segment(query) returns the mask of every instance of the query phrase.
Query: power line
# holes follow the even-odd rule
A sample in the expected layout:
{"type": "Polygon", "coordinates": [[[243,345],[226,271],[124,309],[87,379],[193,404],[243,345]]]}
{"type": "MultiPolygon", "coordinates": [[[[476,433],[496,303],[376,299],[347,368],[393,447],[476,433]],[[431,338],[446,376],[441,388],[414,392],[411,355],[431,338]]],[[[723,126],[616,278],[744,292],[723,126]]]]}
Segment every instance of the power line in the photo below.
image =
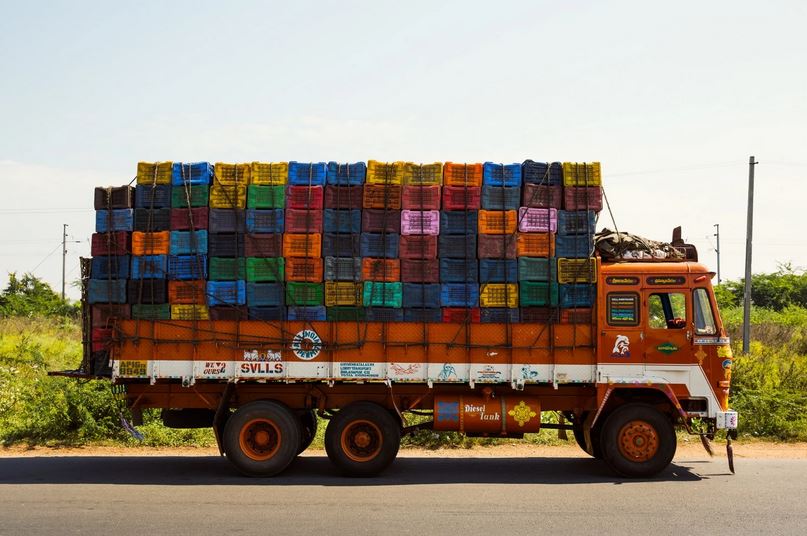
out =
{"type": "Polygon", "coordinates": [[[27,273],[33,273],[49,258],[59,249],[63,246],[62,245],[61,240],[52,251],[49,253],[31,270],[27,273]]]}

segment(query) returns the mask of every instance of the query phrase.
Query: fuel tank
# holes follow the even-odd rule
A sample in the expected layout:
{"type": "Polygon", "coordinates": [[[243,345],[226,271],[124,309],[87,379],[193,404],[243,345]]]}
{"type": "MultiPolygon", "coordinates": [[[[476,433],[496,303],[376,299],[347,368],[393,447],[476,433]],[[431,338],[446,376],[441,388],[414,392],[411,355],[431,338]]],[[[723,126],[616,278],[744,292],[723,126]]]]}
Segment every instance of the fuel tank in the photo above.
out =
{"type": "Polygon", "coordinates": [[[440,395],[435,396],[433,429],[440,431],[457,431],[470,434],[515,435],[538,432],[540,428],[540,402],[536,397],[516,396],[496,396],[492,393],[484,393],[478,396],[440,395]]]}

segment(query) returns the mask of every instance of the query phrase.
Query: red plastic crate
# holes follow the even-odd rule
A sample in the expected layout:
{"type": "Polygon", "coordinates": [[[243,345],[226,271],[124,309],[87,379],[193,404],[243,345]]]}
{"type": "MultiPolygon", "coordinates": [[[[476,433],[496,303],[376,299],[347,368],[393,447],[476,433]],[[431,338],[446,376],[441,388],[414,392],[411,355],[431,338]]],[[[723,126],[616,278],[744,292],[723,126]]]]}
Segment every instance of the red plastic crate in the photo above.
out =
{"type": "Polygon", "coordinates": [[[478,258],[483,259],[515,259],[517,256],[516,235],[492,235],[480,234],[478,237],[478,258]]]}
{"type": "Polygon", "coordinates": [[[400,209],[402,197],[402,186],[391,184],[366,184],[363,189],[363,208],[368,209],[400,209]]]}
{"type": "Polygon", "coordinates": [[[286,207],[294,209],[323,209],[324,191],[323,186],[302,186],[292,185],[287,188],[286,207]]]}
{"type": "Polygon", "coordinates": [[[399,234],[401,230],[401,213],[397,210],[369,209],[365,209],[362,213],[362,232],[383,233],[383,232],[390,233],[399,234]]]}
{"type": "Polygon", "coordinates": [[[106,327],[119,320],[125,320],[129,319],[131,314],[130,305],[126,304],[95,304],[91,306],[91,319],[93,327],[106,327]]]}
{"type": "Polygon", "coordinates": [[[481,206],[481,187],[444,186],[442,190],[442,204],[444,210],[478,210],[481,206]]]}
{"type": "Polygon", "coordinates": [[[523,206],[533,208],[561,208],[563,199],[563,190],[562,186],[554,186],[538,185],[529,183],[525,183],[523,189],[523,196],[522,200],[523,206]]]}
{"type": "Polygon", "coordinates": [[[362,258],[362,280],[366,281],[387,282],[395,282],[400,281],[401,275],[400,259],[362,258]]]}
{"type": "Polygon", "coordinates": [[[125,255],[131,253],[131,233],[124,231],[104,233],[93,233],[91,239],[91,256],[114,255],[125,255]]]}
{"type": "Polygon", "coordinates": [[[200,207],[196,208],[172,208],[170,211],[170,230],[190,230],[192,229],[199,230],[208,229],[208,220],[209,212],[208,207],[200,207]]]}
{"type": "Polygon", "coordinates": [[[246,257],[278,257],[282,256],[282,252],[283,234],[247,234],[244,239],[244,253],[246,257]]]}
{"type": "Polygon", "coordinates": [[[564,210],[591,210],[598,211],[602,210],[602,189],[598,186],[593,187],[564,187],[564,210]]]}
{"type": "Polygon", "coordinates": [[[169,303],[174,304],[197,304],[202,305],[206,304],[206,281],[202,280],[189,280],[185,281],[168,281],[168,291],[169,303]]]}
{"type": "Polygon", "coordinates": [[[443,323],[464,323],[469,321],[473,323],[480,323],[480,308],[475,308],[446,307],[442,309],[443,315],[443,323]]]}
{"type": "Polygon", "coordinates": [[[433,235],[411,235],[400,237],[399,248],[399,257],[402,259],[436,259],[438,250],[438,237],[433,235]]]}
{"type": "Polygon", "coordinates": [[[323,281],[323,276],[324,266],[322,257],[310,258],[298,258],[293,257],[285,259],[285,281],[318,283],[323,281]]]}
{"type": "Polygon", "coordinates": [[[592,315],[592,308],[572,308],[570,309],[561,309],[560,323],[590,324],[593,322],[592,315]]]}
{"type": "Polygon", "coordinates": [[[407,283],[440,283],[440,278],[439,261],[436,259],[401,259],[401,281],[407,283]]]}
{"type": "Polygon", "coordinates": [[[403,187],[402,200],[402,208],[410,210],[439,210],[441,203],[441,188],[439,185],[419,186],[408,185],[403,187]]]}
{"type": "Polygon", "coordinates": [[[93,327],[91,331],[91,342],[92,352],[97,352],[106,350],[111,341],[113,334],[113,330],[110,328],[93,327]]]}
{"type": "Polygon", "coordinates": [[[322,233],[323,225],[323,211],[316,209],[286,209],[285,214],[285,232],[290,233],[322,233]]]}
{"type": "Polygon", "coordinates": [[[324,191],[324,208],[345,209],[362,208],[363,190],[363,186],[358,186],[326,185],[324,191]]]}

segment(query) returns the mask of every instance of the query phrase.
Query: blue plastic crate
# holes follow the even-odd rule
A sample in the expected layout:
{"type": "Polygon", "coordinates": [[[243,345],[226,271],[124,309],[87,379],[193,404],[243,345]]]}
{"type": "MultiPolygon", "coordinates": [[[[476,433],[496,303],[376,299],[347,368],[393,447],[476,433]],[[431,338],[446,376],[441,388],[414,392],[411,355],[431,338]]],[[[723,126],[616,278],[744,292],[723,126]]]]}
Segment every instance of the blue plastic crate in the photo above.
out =
{"type": "Polygon", "coordinates": [[[246,287],[246,304],[251,307],[264,306],[280,306],[284,305],[284,300],[285,290],[282,283],[277,283],[247,282],[246,287]]]}
{"type": "Polygon", "coordinates": [[[403,283],[402,307],[407,308],[439,308],[441,301],[441,288],[439,284],[403,283]]]}
{"type": "Polygon", "coordinates": [[[242,233],[246,232],[246,225],[245,221],[246,217],[245,211],[241,209],[209,209],[208,214],[208,229],[210,233],[242,233]]]}
{"type": "Polygon", "coordinates": [[[152,232],[166,231],[170,229],[171,216],[172,208],[166,208],[154,209],[139,208],[134,209],[133,226],[133,231],[152,232]]]}
{"type": "Polygon", "coordinates": [[[246,212],[246,229],[248,233],[284,233],[284,224],[285,218],[283,209],[248,209],[246,212]]]}
{"type": "Polygon", "coordinates": [[[286,319],[286,308],[281,306],[266,307],[263,306],[259,307],[248,307],[248,320],[273,321],[281,321],[286,319]]]}
{"type": "Polygon", "coordinates": [[[479,264],[479,279],[480,283],[513,283],[518,281],[518,262],[514,259],[480,259],[479,264]]]}
{"type": "Polygon", "coordinates": [[[573,258],[587,258],[591,256],[593,249],[593,235],[557,235],[555,243],[555,253],[556,257],[573,258]]]}
{"type": "Polygon", "coordinates": [[[596,226],[596,214],[593,210],[583,211],[575,211],[557,210],[557,233],[560,235],[579,235],[594,234],[596,226]]]}
{"type": "Polygon", "coordinates": [[[444,307],[479,307],[479,285],[474,283],[443,283],[441,286],[441,305],[444,307]]]}
{"type": "Polygon", "coordinates": [[[502,164],[491,162],[485,162],[483,166],[483,185],[513,187],[520,187],[522,182],[522,165],[517,163],[509,164],[502,164]]]}
{"type": "Polygon", "coordinates": [[[171,185],[137,185],[135,189],[134,208],[165,208],[171,206],[171,185]]]}
{"type": "Polygon", "coordinates": [[[440,235],[454,235],[477,234],[478,228],[478,212],[474,210],[470,211],[441,211],[440,218],[440,235]]]}
{"type": "Polygon", "coordinates": [[[480,313],[480,323],[518,323],[520,320],[519,309],[515,308],[481,308],[480,313]]]}
{"type": "Polygon", "coordinates": [[[187,255],[206,254],[208,250],[208,234],[206,230],[199,230],[197,231],[172,231],[170,235],[170,240],[169,251],[170,255],[187,255]]]}
{"type": "Polygon", "coordinates": [[[398,258],[400,235],[387,233],[362,233],[360,240],[360,257],[386,258],[398,258]]]}
{"type": "Polygon", "coordinates": [[[325,208],[323,216],[323,229],[325,233],[357,234],[361,233],[362,213],[360,209],[329,209],[325,208]]]}
{"type": "Polygon", "coordinates": [[[439,260],[440,270],[440,283],[456,283],[479,282],[479,266],[477,260],[473,258],[464,259],[460,258],[442,258],[439,260]]]}
{"type": "Polygon", "coordinates": [[[360,235],[354,234],[342,234],[324,233],[322,240],[322,253],[323,257],[329,256],[334,257],[361,257],[361,242],[360,235]]]}
{"type": "Polygon", "coordinates": [[[184,255],[178,256],[172,255],[168,257],[168,278],[174,280],[198,280],[207,278],[207,256],[203,255],[184,255]]]}
{"type": "Polygon", "coordinates": [[[101,303],[116,303],[121,304],[126,303],[127,291],[127,281],[124,279],[89,279],[87,286],[87,295],[88,303],[92,304],[101,303]]]}
{"type": "Polygon", "coordinates": [[[520,207],[521,187],[506,187],[485,185],[482,187],[481,202],[481,208],[487,210],[516,210],[520,207]]]}
{"type": "Polygon", "coordinates": [[[326,310],[325,306],[289,306],[287,312],[287,319],[290,321],[304,321],[308,322],[319,321],[326,321],[326,310]]]}
{"type": "Polygon", "coordinates": [[[326,178],[326,183],[330,185],[362,185],[365,181],[367,168],[365,162],[359,162],[351,164],[341,164],[332,161],[327,163],[326,178]]]}
{"type": "Polygon", "coordinates": [[[96,232],[129,231],[133,231],[133,209],[114,209],[112,210],[100,210],[96,211],[96,232]]]}
{"type": "Polygon", "coordinates": [[[378,307],[369,307],[365,309],[366,313],[366,320],[369,322],[400,322],[404,321],[404,313],[403,309],[378,307]]]}
{"type": "Polygon", "coordinates": [[[563,175],[561,162],[554,162],[550,163],[544,162],[536,162],[532,160],[527,160],[522,163],[522,178],[524,183],[539,184],[550,186],[563,185],[563,175]]]}
{"type": "Polygon", "coordinates": [[[244,305],[246,302],[246,283],[243,279],[236,281],[207,281],[207,300],[208,306],[225,305],[244,305]]]}
{"type": "Polygon", "coordinates": [[[559,286],[559,304],[561,308],[566,308],[581,307],[585,308],[593,306],[595,298],[595,285],[591,284],[563,284],[559,286]]]}
{"type": "Polygon", "coordinates": [[[209,162],[200,162],[184,163],[174,162],[172,168],[172,186],[181,186],[186,184],[191,185],[208,185],[212,183],[213,167],[209,162]]]}
{"type": "Polygon", "coordinates": [[[442,308],[425,308],[407,309],[403,309],[405,322],[417,322],[440,323],[442,322],[442,308]]]}
{"type": "Polygon", "coordinates": [[[94,279],[125,279],[129,278],[130,268],[130,255],[113,255],[111,256],[97,256],[92,258],[91,271],[91,277],[94,279]]]}
{"type": "Polygon", "coordinates": [[[326,166],[325,162],[309,163],[290,161],[288,167],[288,184],[293,185],[302,185],[306,186],[325,185],[326,170],[326,166]]]}
{"type": "Polygon", "coordinates": [[[130,275],[131,279],[162,279],[166,277],[167,271],[167,255],[146,255],[144,256],[133,256],[131,259],[131,266],[130,275]]]}
{"type": "Polygon", "coordinates": [[[438,239],[438,256],[441,258],[448,258],[471,259],[476,260],[477,256],[477,235],[445,235],[441,234],[438,239]]]}

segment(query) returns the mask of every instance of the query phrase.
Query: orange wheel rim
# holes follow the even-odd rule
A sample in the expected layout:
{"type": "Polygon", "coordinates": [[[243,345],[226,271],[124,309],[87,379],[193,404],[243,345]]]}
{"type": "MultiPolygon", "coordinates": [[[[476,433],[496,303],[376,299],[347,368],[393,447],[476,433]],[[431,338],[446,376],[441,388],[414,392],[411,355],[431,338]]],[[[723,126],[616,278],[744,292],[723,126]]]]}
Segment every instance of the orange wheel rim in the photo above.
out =
{"type": "Polygon", "coordinates": [[[358,462],[366,462],[371,460],[378,456],[381,451],[383,443],[383,436],[380,429],[375,423],[365,420],[357,420],[351,422],[346,426],[341,435],[341,447],[346,456],[352,460],[358,462]]]}
{"type": "Polygon", "coordinates": [[[618,436],[618,445],[620,453],[626,458],[632,461],[639,462],[645,462],[653,458],[657,453],[659,446],[659,439],[658,434],[655,428],[647,422],[639,420],[635,420],[627,423],[620,430],[618,436]]]}
{"type": "Polygon", "coordinates": [[[273,421],[263,418],[248,421],[241,429],[239,436],[239,444],[242,451],[249,458],[256,461],[264,461],[273,457],[279,449],[282,441],[280,431],[273,421]]]}

